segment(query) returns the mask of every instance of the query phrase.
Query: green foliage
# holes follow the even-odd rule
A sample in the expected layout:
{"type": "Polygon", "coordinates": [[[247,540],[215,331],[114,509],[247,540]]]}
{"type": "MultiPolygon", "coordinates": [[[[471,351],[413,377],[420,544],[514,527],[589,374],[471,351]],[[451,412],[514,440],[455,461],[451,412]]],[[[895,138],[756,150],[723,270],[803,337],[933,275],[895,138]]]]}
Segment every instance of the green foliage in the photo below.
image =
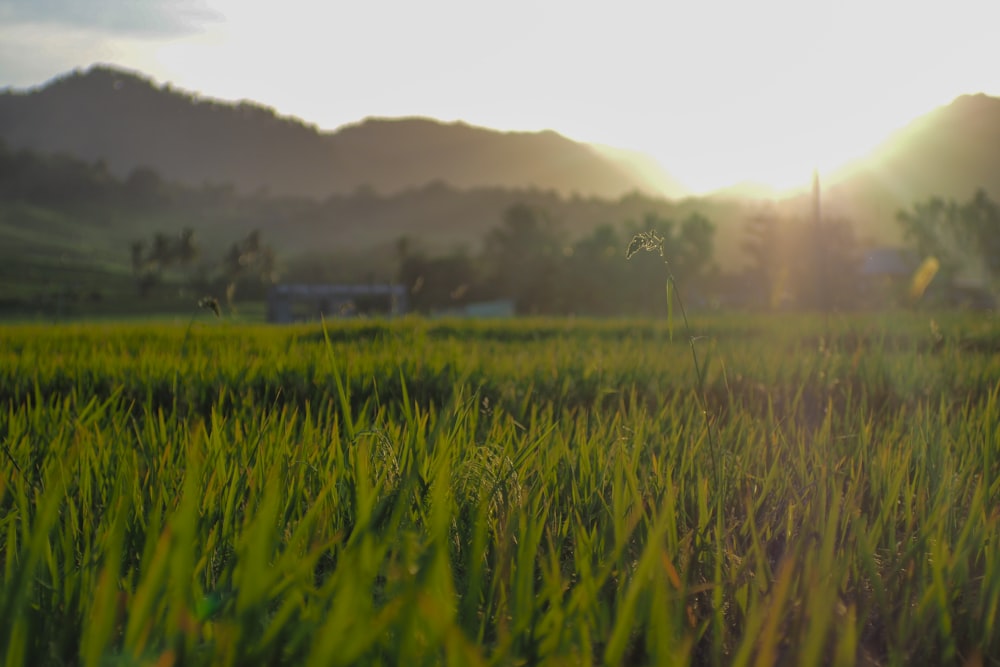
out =
{"type": "Polygon", "coordinates": [[[266,288],[277,282],[276,260],[273,248],[262,242],[261,231],[254,229],[245,238],[231,245],[222,262],[222,280],[227,286],[227,295],[230,303],[237,289],[250,292],[251,296],[260,299],[265,296],[266,288]]]}
{"type": "Polygon", "coordinates": [[[704,368],[704,396],[726,461],[718,484],[686,341],[670,342],[665,325],[647,321],[353,322],[316,327],[241,327],[208,316],[191,326],[0,327],[0,650],[7,665],[86,664],[885,664],[974,662],[1000,653],[995,623],[1000,603],[997,496],[1000,486],[999,337],[984,320],[939,318],[932,330],[917,316],[823,322],[791,317],[693,320],[690,326],[725,351],[704,368]]]}
{"type": "Polygon", "coordinates": [[[914,204],[911,210],[900,210],[896,217],[904,231],[904,238],[916,251],[920,258],[935,257],[941,264],[941,273],[949,280],[962,264],[956,256],[958,250],[955,246],[957,240],[955,234],[959,225],[958,205],[953,201],[947,201],[939,197],[934,197],[926,201],[914,204]]]}
{"type": "MultiPolygon", "coordinates": [[[[590,235],[574,239],[563,233],[545,210],[521,203],[507,209],[502,224],[491,231],[479,258],[471,258],[463,249],[446,256],[429,259],[422,252],[414,251],[408,237],[402,237],[397,243],[400,282],[410,288],[413,305],[420,313],[444,309],[479,299],[510,299],[520,314],[628,315],[658,313],[663,309],[662,295],[645,290],[640,287],[662,279],[662,266],[639,261],[627,264],[622,262],[623,246],[618,229],[608,224],[599,226],[590,235]]],[[[683,221],[677,234],[671,234],[674,222],[647,212],[645,220],[650,229],[665,229],[660,241],[670,249],[672,267],[676,267],[695,284],[705,273],[712,256],[715,226],[700,214],[692,214],[683,221]]],[[[627,221],[621,228],[627,231],[636,225],[627,221]]]]}
{"type": "Polygon", "coordinates": [[[914,204],[910,210],[901,210],[896,217],[904,232],[904,237],[922,258],[935,257],[940,262],[942,274],[946,280],[953,278],[956,273],[972,264],[973,273],[978,269],[982,269],[988,279],[995,282],[1000,278],[1000,205],[990,199],[985,190],[979,188],[969,200],[964,202],[936,197],[914,204]]]}
{"type": "Polygon", "coordinates": [[[149,291],[163,279],[164,272],[174,266],[188,268],[198,255],[199,249],[196,243],[194,230],[188,227],[182,230],[175,238],[161,232],[157,232],[148,248],[143,240],[133,241],[130,246],[132,272],[140,296],[146,296],[149,291]]]}
{"type": "MultiPolygon", "coordinates": [[[[449,308],[473,300],[499,298],[516,300],[523,312],[602,314],[655,312],[653,300],[627,287],[639,269],[621,269],[619,231],[609,233],[609,223],[650,215],[698,220],[697,211],[715,212],[719,207],[710,203],[675,203],[634,194],[619,200],[568,198],[551,191],[493,188],[460,190],[440,184],[384,196],[370,191],[320,200],[274,196],[263,191],[247,196],[225,185],[180,186],[143,167],[119,178],[104,163],[10,151],[0,146],[0,293],[21,297],[0,305],[5,310],[61,314],[68,309],[52,304],[71,288],[78,291],[81,281],[61,276],[65,263],[88,273],[87,290],[101,294],[104,301],[144,309],[151,300],[165,300],[187,287],[197,292],[220,291],[233,284],[239,299],[260,299],[275,275],[280,256],[283,276],[298,282],[372,282],[400,278],[413,287],[420,279],[424,291],[414,294],[414,304],[421,310],[449,308]],[[406,257],[391,251],[391,242],[402,235],[420,240],[406,257]],[[484,251],[471,254],[460,248],[479,248],[486,240],[484,251]]],[[[708,235],[691,233],[690,251],[676,252],[678,261],[707,251],[708,235]]],[[[74,311],[89,309],[78,298],[74,311]]]]}
{"type": "Polygon", "coordinates": [[[415,252],[410,249],[405,238],[399,240],[399,269],[397,275],[398,282],[409,288],[409,305],[415,312],[428,312],[438,309],[460,306],[483,296],[481,271],[477,270],[476,261],[463,250],[457,250],[446,256],[428,257],[422,252],[415,252]]]}
{"type": "Polygon", "coordinates": [[[490,232],[486,239],[483,260],[489,268],[488,281],[495,296],[514,299],[519,313],[549,313],[558,312],[560,260],[567,240],[561,237],[555,224],[544,210],[523,204],[516,204],[505,211],[502,224],[490,232]]]}

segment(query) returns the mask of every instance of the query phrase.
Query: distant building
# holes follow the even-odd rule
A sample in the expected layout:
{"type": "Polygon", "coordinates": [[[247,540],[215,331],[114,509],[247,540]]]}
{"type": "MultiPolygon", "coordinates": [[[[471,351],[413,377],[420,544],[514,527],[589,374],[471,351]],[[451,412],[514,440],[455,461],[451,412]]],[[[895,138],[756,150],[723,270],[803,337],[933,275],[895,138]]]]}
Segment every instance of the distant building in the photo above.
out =
{"type": "Polygon", "coordinates": [[[408,312],[408,291],[404,285],[384,284],[340,285],[335,284],[280,284],[272,287],[267,298],[267,321],[277,323],[285,323],[314,320],[323,317],[339,317],[363,315],[399,315],[408,312]]]}
{"type": "MultiPolygon", "coordinates": [[[[921,263],[920,258],[912,251],[899,248],[883,247],[871,249],[865,253],[861,268],[861,274],[864,281],[864,292],[867,305],[884,305],[908,302],[908,289],[921,263]]],[[[996,300],[990,289],[989,282],[974,265],[965,265],[947,277],[938,276],[933,279],[922,300],[942,306],[979,310],[993,310],[996,306],[996,300]]]]}
{"type": "Polygon", "coordinates": [[[908,279],[916,269],[919,263],[914,253],[903,249],[891,247],[878,247],[871,249],[864,253],[864,257],[861,267],[861,274],[866,277],[880,279],[888,278],[893,279],[908,279]]]}
{"type": "Polygon", "coordinates": [[[514,300],[493,300],[495,301],[475,302],[457,307],[434,311],[431,315],[439,317],[497,318],[504,318],[513,317],[516,313],[514,300]]]}
{"type": "Polygon", "coordinates": [[[914,273],[920,265],[920,261],[916,254],[909,250],[893,247],[874,247],[864,252],[860,267],[861,289],[865,304],[870,307],[881,307],[903,302],[910,282],[914,273]]]}

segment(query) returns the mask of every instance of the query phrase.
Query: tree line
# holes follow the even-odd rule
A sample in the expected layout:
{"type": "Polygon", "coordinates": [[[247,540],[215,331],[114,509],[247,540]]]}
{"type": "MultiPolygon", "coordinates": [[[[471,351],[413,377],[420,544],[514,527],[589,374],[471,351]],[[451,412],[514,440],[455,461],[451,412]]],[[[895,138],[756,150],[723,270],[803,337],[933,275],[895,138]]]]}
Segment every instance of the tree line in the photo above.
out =
{"type": "Polygon", "coordinates": [[[763,214],[754,215],[738,231],[746,263],[731,268],[718,265],[714,253],[717,225],[697,211],[679,220],[651,213],[619,225],[603,224],[584,237],[567,238],[544,209],[519,203],[505,210],[502,224],[488,233],[477,255],[463,250],[433,256],[420,250],[418,241],[404,236],[397,241],[398,281],[410,289],[412,307],[419,312],[444,311],[478,301],[508,299],[521,314],[637,315],[661,313],[667,306],[663,288],[668,269],[694,307],[769,310],[835,310],[914,305],[922,299],[946,306],[958,304],[969,291],[958,278],[979,277],[977,304],[990,303],[1000,276],[1000,207],[981,188],[965,203],[933,197],[896,213],[908,246],[894,250],[898,260],[889,267],[866,261],[873,248],[859,238],[853,222],[844,218],[812,218],[763,214]],[[640,232],[654,232],[663,239],[664,257],[643,253],[625,262],[625,251],[630,239],[640,232]],[[916,273],[930,259],[936,273],[930,295],[912,290],[916,273]]]}
{"type": "Polygon", "coordinates": [[[202,255],[201,246],[197,243],[194,229],[184,228],[179,234],[172,236],[163,232],[156,232],[150,241],[138,239],[131,243],[131,267],[138,295],[142,297],[149,296],[157,288],[172,280],[186,285],[193,290],[208,293],[224,293],[227,301],[232,303],[238,293],[244,298],[260,300],[264,298],[267,288],[278,280],[275,250],[265,243],[259,230],[253,230],[243,238],[233,242],[219,259],[196,262],[202,255]]]}
{"type": "MultiPolygon", "coordinates": [[[[664,270],[660,258],[645,253],[626,263],[623,252],[634,234],[653,230],[665,239],[666,260],[692,307],[775,309],[840,309],[908,303],[907,274],[896,272],[888,288],[873,289],[873,276],[863,270],[870,248],[853,220],[824,218],[821,223],[779,207],[734,221],[733,211],[713,199],[671,202],[631,195],[614,202],[590,198],[565,198],[547,192],[494,190],[460,191],[440,183],[392,196],[367,191],[321,201],[236,194],[231,186],[207,184],[193,189],[166,182],[154,170],[138,167],[122,180],[112,175],[103,163],[10,150],[0,141],[0,204],[20,202],[65,213],[70,218],[92,226],[95,236],[131,239],[114,241],[132,270],[137,294],[146,297],[174,284],[259,299],[282,272],[298,280],[303,260],[287,244],[309,245],[316,257],[332,256],[335,248],[354,259],[351,281],[396,280],[409,287],[413,308],[423,312],[441,311],[484,300],[511,300],[520,313],[610,315],[658,313],[665,309],[664,270]],[[366,243],[386,246],[385,261],[378,265],[347,239],[376,232],[366,243]],[[726,233],[725,246],[738,246],[740,258],[719,251],[719,229],[726,233]],[[398,238],[390,252],[389,235],[405,229],[420,230],[398,238]],[[444,252],[446,238],[465,246],[444,252]],[[492,227],[483,221],[500,218],[492,227]]],[[[905,239],[911,273],[924,260],[933,257],[938,268],[929,295],[947,304],[952,286],[968,283],[970,275],[991,291],[1000,279],[1000,208],[982,188],[965,201],[932,197],[899,211],[896,218],[905,239]]]]}
{"type": "Polygon", "coordinates": [[[488,233],[477,256],[462,250],[432,257],[419,249],[419,242],[405,236],[397,242],[398,280],[410,289],[412,308],[425,312],[458,307],[474,301],[512,300],[517,312],[527,314],[566,314],[611,315],[658,312],[663,306],[662,292],[655,285],[662,282],[663,268],[654,262],[624,262],[624,249],[632,233],[653,227],[668,239],[675,250],[676,271],[692,282],[711,270],[714,225],[705,217],[695,213],[679,222],[651,214],[639,223],[627,223],[621,226],[602,225],[583,238],[568,237],[543,209],[518,203],[505,211],[501,224],[488,233]]]}
{"type": "MultiPolygon", "coordinates": [[[[685,300],[695,308],[740,308],[762,310],[839,310],[913,304],[908,288],[921,260],[934,258],[937,284],[946,290],[970,263],[984,270],[989,288],[1000,278],[1000,207],[981,189],[967,202],[932,198],[896,214],[908,243],[910,263],[892,276],[886,292],[885,275],[861,271],[868,248],[858,238],[851,220],[840,218],[818,220],[762,214],[751,217],[739,231],[746,263],[739,267],[719,267],[714,254],[717,225],[697,211],[679,220],[653,213],[617,225],[603,224],[581,237],[568,236],[544,208],[521,203],[506,208],[500,224],[487,233],[477,254],[461,247],[448,253],[429,252],[416,237],[400,236],[395,245],[396,270],[393,279],[407,287],[412,310],[425,313],[445,312],[478,302],[508,300],[519,314],[611,316],[662,314],[668,307],[663,289],[668,270],[685,292],[685,300]],[[664,257],[642,252],[626,262],[626,249],[631,238],[642,232],[653,232],[663,240],[664,257]]],[[[241,298],[260,299],[279,276],[276,254],[256,230],[233,244],[217,263],[190,270],[200,251],[191,228],[173,237],[157,232],[150,242],[136,241],[132,244],[132,267],[140,296],[160,285],[171,270],[188,270],[187,281],[196,288],[225,293],[230,302],[238,291],[241,298]]]]}

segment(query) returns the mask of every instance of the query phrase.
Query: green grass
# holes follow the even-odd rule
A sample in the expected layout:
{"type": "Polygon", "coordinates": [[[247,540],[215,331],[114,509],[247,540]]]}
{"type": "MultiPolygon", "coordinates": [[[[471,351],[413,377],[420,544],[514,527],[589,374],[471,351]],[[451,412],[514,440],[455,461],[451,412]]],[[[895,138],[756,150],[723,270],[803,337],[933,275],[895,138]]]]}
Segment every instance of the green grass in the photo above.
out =
{"type": "Polygon", "coordinates": [[[997,617],[1000,606],[1000,356],[1000,337],[989,319],[909,315],[824,321],[800,317],[692,319],[704,373],[704,404],[686,340],[649,321],[362,321],[276,328],[240,325],[199,315],[194,324],[11,326],[0,329],[0,652],[6,665],[287,664],[734,664],[989,664],[1000,652],[997,617]],[[705,412],[722,458],[715,470],[705,412]]]}

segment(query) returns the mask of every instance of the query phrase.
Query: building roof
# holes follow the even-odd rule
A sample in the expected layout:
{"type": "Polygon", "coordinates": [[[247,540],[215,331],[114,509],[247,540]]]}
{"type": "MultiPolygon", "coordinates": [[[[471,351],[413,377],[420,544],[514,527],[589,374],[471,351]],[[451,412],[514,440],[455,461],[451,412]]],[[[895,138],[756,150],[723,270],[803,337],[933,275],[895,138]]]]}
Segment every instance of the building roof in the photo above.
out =
{"type": "Polygon", "coordinates": [[[273,286],[271,292],[275,296],[283,296],[309,298],[320,298],[336,296],[384,295],[405,295],[408,291],[404,285],[390,284],[279,284],[273,286]]]}
{"type": "Polygon", "coordinates": [[[886,276],[907,276],[913,273],[918,263],[914,254],[910,251],[901,248],[889,247],[883,247],[867,250],[861,268],[862,275],[873,276],[879,275],[886,276]]]}

